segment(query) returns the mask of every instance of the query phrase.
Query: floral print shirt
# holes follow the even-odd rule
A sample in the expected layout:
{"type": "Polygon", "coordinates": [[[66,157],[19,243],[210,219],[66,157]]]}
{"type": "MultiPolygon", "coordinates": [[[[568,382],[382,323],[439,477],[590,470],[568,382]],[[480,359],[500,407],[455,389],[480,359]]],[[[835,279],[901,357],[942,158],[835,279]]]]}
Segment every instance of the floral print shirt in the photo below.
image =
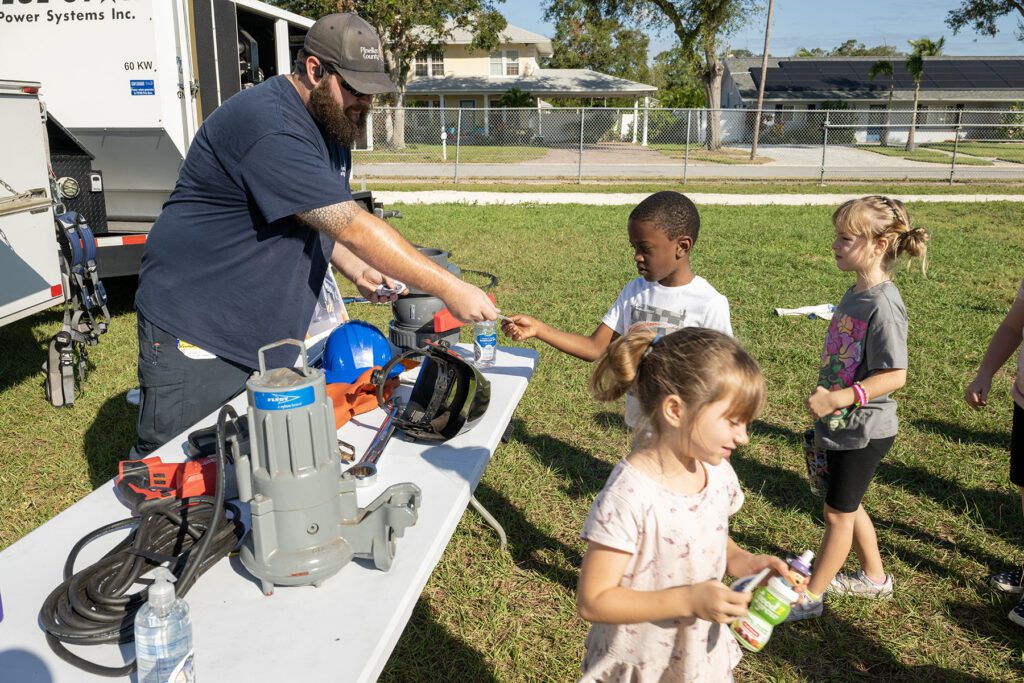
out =
{"type": "MultiPolygon", "coordinates": [[[[848,388],[878,370],[907,368],[907,313],[899,291],[890,280],[862,292],[856,292],[852,286],[844,295],[831,318],[821,357],[818,385],[833,390],[848,388]]],[[[895,401],[888,394],[880,396],[870,396],[868,404],[854,410],[846,408],[817,421],[815,425],[816,438],[819,444],[830,450],[851,450],[863,448],[870,440],[895,436],[898,426],[895,401]]]]}
{"type": "MultiPolygon", "coordinates": [[[[671,491],[623,460],[616,466],[591,508],[581,538],[632,554],[619,585],[639,591],[654,591],[724,578],[728,537],[728,518],[740,508],[744,497],[735,473],[727,460],[716,466],[704,465],[708,477],[705,489],[692,495],[671,491]]],[[[661,683],[687,681],[727,682],[740,658],[740,647],[726,626],[692,617],[636,624],[593,624],[587,639],[581,681],[596,682],[661,683]]]]}

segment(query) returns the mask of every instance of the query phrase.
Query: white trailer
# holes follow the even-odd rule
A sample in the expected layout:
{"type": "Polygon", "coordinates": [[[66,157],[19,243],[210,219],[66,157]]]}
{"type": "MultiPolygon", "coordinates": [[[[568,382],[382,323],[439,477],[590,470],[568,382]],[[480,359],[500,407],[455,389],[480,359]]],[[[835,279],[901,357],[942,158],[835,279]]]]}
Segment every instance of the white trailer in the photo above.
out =
{"type": "MultiPolygon", "coordinates": [[[[92,168],[78,183],[94,190],[99,182],[106,214],[101,217],[79,209],[91,222],[100,246],[99,260],[105,277],[137,272],[146,234],[174,185],[190,142],[203,119],[233,93],[273,75],[289,72],[293,58],[312,20],[254,0],[9,0],[0,0],[0,79],[38,82],[49,113],[93,156],[92,168]]],[[[0,155],[0,178],[4,178],[4,159],[11,159],[6,152],[0,155]]]]}
{"type": "Polygon", "coordinates": [[[74,404],[76,377],[85,380],[89,345],[97,344],[110,319],[100,277],[137,274],[148,231],[173,188],[189,146],[203,119],[232,94],[274,75],[288,72],[312,20],[251,0],[0,0],[0,327],[64,301],[66,317],[61,331],[51,339],[45,367],[47,396],[56,407],[74,404]],[[95,235],[95,253],[91,249],[86,223],[95,235]],[[67,209],[63,219],[55,227],[55,214],[67,209]]]}

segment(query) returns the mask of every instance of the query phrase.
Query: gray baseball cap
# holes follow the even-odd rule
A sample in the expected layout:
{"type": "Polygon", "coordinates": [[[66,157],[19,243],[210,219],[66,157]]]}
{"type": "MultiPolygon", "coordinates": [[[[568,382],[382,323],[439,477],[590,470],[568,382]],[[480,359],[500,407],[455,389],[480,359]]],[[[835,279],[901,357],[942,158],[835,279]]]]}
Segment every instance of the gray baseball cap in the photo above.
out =
{"type": "Polygon", "coordinates": [[[306,34],[303,48],[306,53],[317,57],[331,70],[337,73],[357,91],[368,94],[380,94],[397,92],[397,88],[386,74],[382,47],[377,33],[370,24],[355,14],[347,13],[334,13],[317,20],[306,34]]]}

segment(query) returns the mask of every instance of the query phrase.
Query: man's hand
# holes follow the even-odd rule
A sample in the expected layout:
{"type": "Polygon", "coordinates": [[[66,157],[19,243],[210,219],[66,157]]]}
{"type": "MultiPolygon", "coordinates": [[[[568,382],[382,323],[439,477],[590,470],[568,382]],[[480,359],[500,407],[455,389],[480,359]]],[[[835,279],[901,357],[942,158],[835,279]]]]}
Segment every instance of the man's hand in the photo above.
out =
{"type": "MultiPolygon", "coordinates": [[[[383,285],[391,289],[395,289],[395,280],[384,275],[375,269],[368,267],[363,270],[352,280],[360,293],[372,303],[379,304],[389,303],[394,301],[398,298],[399,294],[392,294],[380,297],[377,293],[378,288],[383,285]]],[[[408,288],[404,288],[403,293],[407,292],[408,288]]]]}
{"type": "Polygon", "coordinates": [[[448,309],[456,319],[465,323],[478,322],[484,320],[493,320],[497,318],[498,310],[494,304],[480,288],[460,280],[456,280],[448,292],[442,299],[448,309]]]}
{"type": "Polygon", "coordinates": [[[815,419],[819,419],[836,411],[838,407],[834,405],[833,393],[821,386],[817,386],[812,394],[805,400],[805,406],[809,412],[815,419]]]}
{"type": "Polygon", "coordinates": [[[502,329],[504,334],[515,341],[522,341],[531,338],[536,337],[538,333],[539,321],[529,316],[519,314],[510,317],[502,323],[502,329]]]}
{"type": "Polygon", "coordinates": [[[701,619],[721,623],[729,623],[746,614],[752,597],[751,593],[734,591],[719,580],[710,580],[690,586],[691,604],[694,615],[701,619]]]}
{"type": "Polygon", "coordinates": [[[991,377],[986,378],[981,376],[976,376],[974,380],[968,384],[965,390],[965,401],[971,406],[977,409],[987,406],[987,397],[991,388],[991,377]]]}

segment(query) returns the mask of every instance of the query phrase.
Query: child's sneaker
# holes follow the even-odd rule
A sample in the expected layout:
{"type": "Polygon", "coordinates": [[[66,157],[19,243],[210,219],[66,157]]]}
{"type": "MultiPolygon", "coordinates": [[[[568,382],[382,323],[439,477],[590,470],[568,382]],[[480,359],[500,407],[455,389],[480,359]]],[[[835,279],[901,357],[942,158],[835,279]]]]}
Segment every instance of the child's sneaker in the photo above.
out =
{"type": "Polygon", "coordinates": [[[1008,617],[1011,621],[1019,626],[1024,627],[1024,598],[1009,612],[1008,617]]]}
{"type": "Polygon", "coordinates": [[[806,595],[802,595],[800,600],[791,608],[790,612],[785,621],[791,622],[820,617],[823,613],[823,597],[816,600],[812,600],[806,595]]]}
{"type": "Polygon", "coordinates": [[[1021,584],[1024,579],[1024,569],[1019,566],[1016,568],[992,574],[988,578],[988,584],[993,588],[1004,593],[1015,594],[1019,594],[1024,593],[1024,585],[1021,584]]]}
{"type": "Polygon", "coordinates": [[[841,573],[835,576],[827,591],[837,595],[852,595],[864,597],[879,598],[890,597],[893,592],[893,578],[891,574],[885,574],[885,580],[881,583],[877,583],[868,577],[862,570],[852,573],[841,573]]]}

